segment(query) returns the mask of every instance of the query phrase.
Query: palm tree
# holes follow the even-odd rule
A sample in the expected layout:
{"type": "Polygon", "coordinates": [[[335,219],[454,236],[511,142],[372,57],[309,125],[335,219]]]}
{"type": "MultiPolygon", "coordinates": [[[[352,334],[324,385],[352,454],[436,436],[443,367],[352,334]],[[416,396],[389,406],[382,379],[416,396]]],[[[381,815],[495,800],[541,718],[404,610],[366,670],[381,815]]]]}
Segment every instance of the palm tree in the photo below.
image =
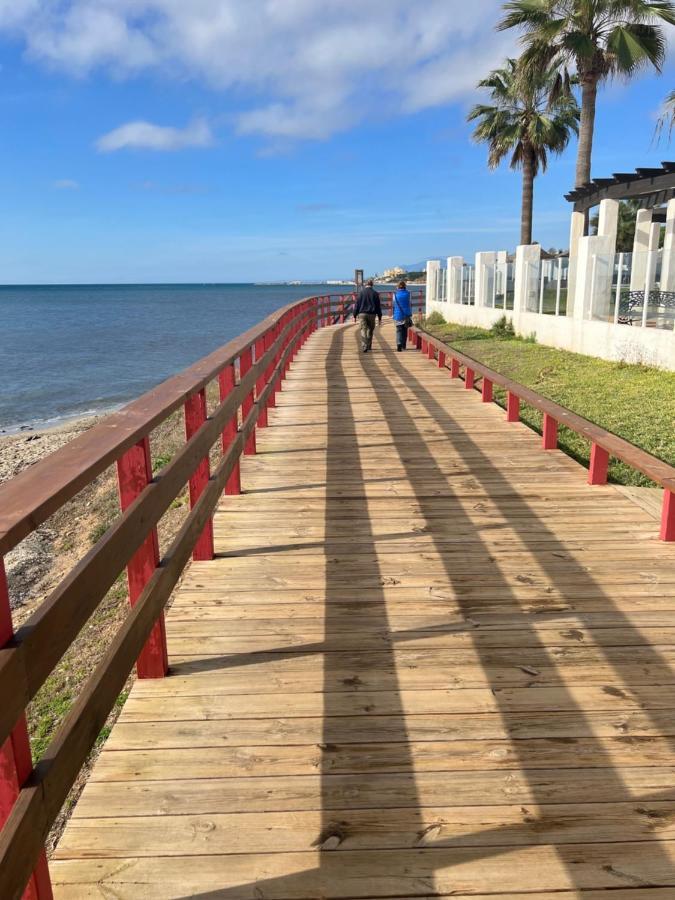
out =
{"type": "Polygon", "coordinates": [[[552,86],[557,76],[557,69],[526,73],[517,59],[507,59],[503,67],[492,72],[477,85],[490,91],[492,105],[478,104],[469,112],[468,121],[478,120],[473,136],[477,142],[486,142],[489,146],[488,165],[495,169],[509,154],[511,169],[521,168],[523,173],[521,224],[521,244],[530,244],[532,240],[532,217],[534,180],[539,171],[546,171],[549,153],[561,153],[568,144],[571,132],[578,132],[579,109],[572,93],[565,93],[551,99],[552,86]]]}
{"type": "Polygon", "coordinates": [[[675,24],[675,4],[669,0],[511,0],[503,5],[506,13],[498,26],[499,31],[515,27],[524,29],[525,59],[530,66],[549,69],[552,65],[558,66],[561,74],[554,91],[565,90],[569,67],[574,68],[581,87],[582,98],[575,185],[580,186],[591,180],[591,163],[598,85],[612,75],[632,76],[638,69],[650,65],[660,72],[666,50],[666,41],[661,23],[675,24]]]}

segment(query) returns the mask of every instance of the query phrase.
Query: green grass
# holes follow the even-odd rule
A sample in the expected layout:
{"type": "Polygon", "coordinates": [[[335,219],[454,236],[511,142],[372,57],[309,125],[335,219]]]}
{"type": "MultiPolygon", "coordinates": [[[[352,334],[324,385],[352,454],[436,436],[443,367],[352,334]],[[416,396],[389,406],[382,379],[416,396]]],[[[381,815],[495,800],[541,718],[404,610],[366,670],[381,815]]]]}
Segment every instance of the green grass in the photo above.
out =
{"type": "MultiPolygon", "coordinates": [[[[675,373],[643,366],[609,362],[532,343],[521,338],[500,336],[478,328],[447,324],[431,327],[429,331],[458,350],[633,443],[672,465],[675,465],[675,373]]],[[[590,444],[571,430],[560,428],[560,447],[583,464],[589,465],[590,444]]],[[[646,485],[650,483],[644,476],[617,460],[611,459],[610,480],[627,485],[646,485]]],[[[541,413],[523,405],[521,412],[523,421],[537,430],[541,430],[541,413]]],[[[495,388],[495,399],[504,406],[504,392],[495,388]]]]}

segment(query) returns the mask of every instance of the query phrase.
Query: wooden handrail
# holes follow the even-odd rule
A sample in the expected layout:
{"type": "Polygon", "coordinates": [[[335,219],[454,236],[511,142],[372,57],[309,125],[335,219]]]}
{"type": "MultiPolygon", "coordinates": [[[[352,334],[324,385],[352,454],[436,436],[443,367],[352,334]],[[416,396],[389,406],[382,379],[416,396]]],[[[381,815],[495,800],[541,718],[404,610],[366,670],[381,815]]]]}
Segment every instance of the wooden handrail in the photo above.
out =
{"type": "Polygon", "coordinates": [[[635,445],[512,379],[492,369],[437,338],[422,328],[418,326],[410,330],[413,338],[418,337],[429,349],[430,358],[433,354],[432,349],[443,355],[443,366],[449,359],[451,375],[457,377],[459,366],[464,366],[467,377],[467,385],[472,387],[475,374],[481,375],[488,388],[483,391],[483,400],[492,400],[492,384],[498,384],[507,391],[507,420],[519,421],[519,406],[521,401],[543,413],[545,418],[545,425],[543,437],[544,449],[554,449],[557,445],[557,425],[563,425],[591,442],[592,448],[589,482],[593,484],[606,483],[608,457],[613,456],[640,472],[665,489],[661,536],[663,540],[675,540],[675,467],[656,457],[635,445]]]}

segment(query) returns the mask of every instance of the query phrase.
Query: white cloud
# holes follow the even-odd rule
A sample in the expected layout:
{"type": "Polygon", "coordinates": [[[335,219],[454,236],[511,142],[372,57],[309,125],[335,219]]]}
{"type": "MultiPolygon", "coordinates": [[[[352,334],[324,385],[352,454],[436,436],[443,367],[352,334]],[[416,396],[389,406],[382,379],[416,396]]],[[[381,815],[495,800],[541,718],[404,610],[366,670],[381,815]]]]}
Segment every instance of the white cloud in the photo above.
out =
{"type": "Polygon", "coordinates": [[[80,186],[78,182],[72,179],[58,179],[53,182],[52,187],[57,190],[78,190],[80,186]]]}
{"type": "Polygon", "coordinates": [[[28,58],[81,75],[101,68],[120,78],[151,70],[165,77],[194,79],[218,91],[233,91],[247,103],[235,120],[237,131],[282,140],[302,138],[322,139],[372,117],[391,116],[466,98],[480,77],[516,47],[516,35],[496,34],[493,27],[501,12],[501,0],[325,0],[82,0],[0,0],[0,27],[23,36],[28,58]]]}
{"type": "Polygon", "coordinates": [[[98,151],[107,153],[129,148],[138,149],[148,149],[162,151],[172,151],[192,147],[210,147],[214,140],[210,127],[204,119],[198,119],[182,129],[169,126],[162,126],[143,121],[129,122],[100,137],[96,142],[98,151]]]}

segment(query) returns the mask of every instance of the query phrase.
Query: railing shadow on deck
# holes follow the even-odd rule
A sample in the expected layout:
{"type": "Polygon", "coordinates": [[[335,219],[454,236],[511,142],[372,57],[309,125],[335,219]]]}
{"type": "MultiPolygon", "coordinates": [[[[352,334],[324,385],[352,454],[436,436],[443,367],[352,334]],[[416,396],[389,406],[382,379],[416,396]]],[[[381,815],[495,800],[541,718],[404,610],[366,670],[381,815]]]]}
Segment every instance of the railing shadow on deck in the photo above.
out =
{"type": "MultiPolygon", "coordinates": [[[[558,707],[576,715],[594,760],[592,767],[580,768],[575,739],[555,742],[562,761],[555,770],[530,766],[528,754],[530,740],[512,739],[517,764],[505,776],[516,774],[521,781],[521,792],[531,798],[522,808],[523,822],[446,840],[427,837],[402,701],[398,700],[399,742],[396,775],[401,784],[400,799],[421,835],[417,847],[429,852],[412,856],[402,851],[377,851],[387,855],[392,897],[452,892],[452,867],[505,856],[533,839],[532,821],[538,817],[539,843],[555,848],[573,891],[596,887],[583,865],[585,846],[547,840],[546,816],[538,816],[537,809],[551,804],[592,803],[598,780],[587,776],[592,769],[602,769],[602,795],[636,803],[647,819],[652,813],[648,804],[675,800],[674,788],[635,797],[622,780],[607,748],[609,738],[599,738],[564,681],[555,673],[559,660],[542,641],[518,598],[495,564],[492,583],[505,613],[518,617],[528,645],[517,652],[526,668],[528,653],[536,659],[536,669],[543,669],[542,660],[550,664],[550,673],[541,677],[532,673],[522,679],[523,688],[532,692],[545,685],[557,688],[558,707]],[[572,770],[579,779],[572,797],[569,781],[559,773],[572,770]],[[444,888],[436,882],[442,870],[451,870],[443,876],[444,888]]],[[[322,843],[335,838],[339,849],[321,851],[318,869],[240,886],[189,895],[200,900],[250,897],[269,898],[342,896],[330,888],[351,863],[338,846],[348,842],[348,823],[336,820],[333,810],[358,809],[370,775],[340,777],[341,803],[337,803],[329,757],[330,747],[344,741],[344,735],[333,730],[331,702],[337,691],[345,691],[344,671],[335,669],[331,653],[324,651],[340,631],[332,619],[340,597],[344,597],[343,562],[328,562],[326,570],[326,641],[314,649],[324,653],[324,742],[328,749],[322,772],[322,843]]],[[[491,487],[500,486],[493,499],[500,506],[505,495],[521,514],[508,519],[515,534],[524,521],[535,522],[555,550],[563,551],[559,565],[547,567],[546,560],[538,560],[552,584],[565,595],[570,576],[582,593],[585,588],[606,601],[606,608],[648,653],[647,663],[673,684],[675,677],[671,667],[658,651],[646,644],[630,621],[622,617],[609,595],[557,539],[553,533],[447,409],[438,402],[430,390],[392,354],[390,360],[428,412],[446,428],[450,445],[453,432],[469,442],[482,474],[489,473],[491,487]]],[[[616,888],[646,888],[675,885],[671,861],[654,840],[642,845],[652,851],[647,869],[639,863],[641,848],[617,858],[610,852],[596,874],[616,888]]],[[[457,497],[451,481],[441,470],[420,434],[414,456],[425,463],[423,471],[404,464],[413,493],[434,535],[433,501],[429,489],[445,497],[457,497]]],[[[393,414],[407,420],[412,434],[417,433],[415,420],[379,368],[380,356],[360,357],[354,342],[354,359],[360,359],[365,377],[371,382],[373,403],[379,403],[385,417],[393,414]]],[[[338,504],[331,500],[331,489],[343,481],[342,455],[345,435],[338,422],[328,419],[328,433],[325,534],[328,542],[338,504]],[[332,440],[341,436],[341,454],[334,454],[332,440]]],[[[373,571],[364,577],[361,587],[370,591],[372,605],[384,631],[389,625],[382,583],[383,563],[377,561],[377,541],[371,529],[363,531],[362,552],[373,556],[373,571]]],[[[625,671],[620,660],[606,653],[619,684],[605,685],[608,696],[633,696],[658,730],[661,716],[642,696],[633,671],[625,671]]],[[[514,708],[509,685],[495,677],[493,654],[476,643],[475,649],[506,730],[514,708]]],[[[453,571],[451,560],[438,548],[448,585],[453,588],[457,607],[469,623],[479,612],[453,571]]],[[[328,398],[344,400],[345,377],[334,366],[341,359],[346,333],[341,330],[335,333],[327,355],[333,364],[328,398]]],[[[405,639],[405,633],[391,634],[391,646],[382,652],[389,664],[381,667],[382,689],[401,697],[394,652],[405,639]]],[[[480,530],[457,502],[452,524],[473,545],[484,547],[480,530]]],[[[361,522],[371,522],[366,495],[357,491],[351,500],[359,505],[361,522]]],[[[352,474],[357,485],[364,482],[356,439],[352,474]]],[[[358,669],[349,683],[358,699],[358,669]]],[[[553,713],[548,710],[535,713],[545,723],[553,713]]],[[[635,740],[618,727],[617,740],[635,740]]],[[[504,874],[504,891],[516,890],[504,874]]],[[[359,869],[365,885],[369,874],[367,867],[359,869]]],[[[465,893],[478,893],[480,886],[472,885],[465,893]]],[[[674,748],[675,735],[665,735],[674,748]]],[[[653,672],[646,680],[651,684],[657,676],[653,672]]]]}

